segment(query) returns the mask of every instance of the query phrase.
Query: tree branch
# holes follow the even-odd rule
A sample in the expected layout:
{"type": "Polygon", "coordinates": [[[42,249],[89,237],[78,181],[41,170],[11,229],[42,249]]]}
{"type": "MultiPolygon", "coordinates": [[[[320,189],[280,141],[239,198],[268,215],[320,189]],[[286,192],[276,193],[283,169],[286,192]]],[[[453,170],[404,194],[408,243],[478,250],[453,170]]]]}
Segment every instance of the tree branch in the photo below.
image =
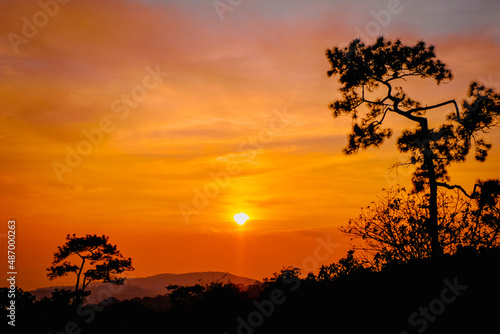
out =
{"type": "Polygon", "coordinates": [[[435,105],[423,107],[414,108],[407,111],[408,113],[412,113],[420,111],[433,109],[452,103],[450,104],[454,104],[458,120],[460,120],[460,115],[458,105],[455,100],[450,100],[435,105]]]}
{"type": "Polygon", "coordinates": [[[388,108],[388,110],[392,111],[413,121],[417,122],[421,125],[425,124],[427,122],[426,118],[413,115],[412,114],[413,110],[406,111],[400,110],[398,106],[401,101],[402,103],[402,99],[398,98],[395,97],[391,95],[392,90],[392,86],[388,81],[390,80],[376,80],[379,82],[385,85],[388,89],[387,96],[381,101],[385,101],[387,99],[391,100],[393,103],[393,108],[388,108]]]}
{"type": "Polygon", "coordinates": [[[476,194],[476,190],[479,185],[477,184],[474,185],[473,191],[471,195],[469,195],[463,187],[459,185],[450,185],[446,183],[442,182],[438,182],[437,185],[451,190],[456,189],[460,190],[464,195],[471,199],[473,199],[476,194]]]}
{"type": "MultiPolygon", "coordinates": [[[[362,88],[362,98],[363,102],[361,103],[367,103],[379,105],[388,105],[383,102],[389,98],[392,87],[388,86],[390,88],[386,97],[379,101],[372,101],[368,100],[365,98],[364,87],[366,85],[363,85],[362,88]]],[[[384,83],[383,81],[377,80],[375,80],[379,82],[384,83]]]]}
{"type": "Polygon", "coordinates": [[[397,79],[403,79],[404,77],[413,76],[418,76],[422,74],[419,72],[414,72],[412,73],[406,73],[398,76],[394,76],[394,75],[390,78],[386,80],[388,82],[397,79]]]}
{"type": "Polygon", "coordinates": [[[92,280],[90,277],[89,279],[86,283],[86,278],[87,280],[88,276],[84,276],[83,282],[82,285],[82,291],[85,290],[85,289],[92,280]]]}

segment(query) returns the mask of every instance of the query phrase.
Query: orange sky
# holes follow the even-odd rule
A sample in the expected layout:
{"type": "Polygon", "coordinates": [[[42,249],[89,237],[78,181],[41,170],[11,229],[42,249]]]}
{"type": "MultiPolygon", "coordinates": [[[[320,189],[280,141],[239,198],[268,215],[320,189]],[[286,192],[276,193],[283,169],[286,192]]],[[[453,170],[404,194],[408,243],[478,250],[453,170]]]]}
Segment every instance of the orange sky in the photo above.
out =
{"type": "MultiPolygon", "coordinates": [[[[391,139],[380,149],[371,149],[352,156],[341,155],[351,125],[347,119],[333,119],[327,106],[337,95],[337,79],[325,76],[329,66],[323,51],[335,45],[346,45],[362,31],[373,21],[388,38],[401,38],[410,45],[421,39],[436,45],[438,55],[452,70],[456,79],[446,85],[435,86],[431,81],[408,82],[410,95],[427,105],[464,96],[470,81],[479,80],[500,90],[500,45],[499,4],[486,0],[479,5],[457,0],[456,7],[433,5],[430,1],[402,2],[397,12],[377,23],[374,14],[387,9],[387,1],[310,1],[307,6],[299,1],[244,1],[219,16],[211,1],[169,1],[167,6],[157,1],[75,1],[50,7],[53,16],[36,14],[43,9],[34,1],[0,1],[0,148],[3,156],[0,166],[1,219],[5,225],[0,231],[0,247],[5,247],[6,222],[14,217],[17,221],[18,285],[26,289],[73,282],[73,277],[50,282],[44,274],[58,245],[63,245],[66,234],[106,234],[133,263],[136,276],[194,271],[219,270],[261,279],[287,265],[314,267],[306,263],[327,264],[344,255],[350,242],[337,229],[382,193],[380,189],[399,183],[408,185],[409,170],[401,170],[399,180],[388,174],[389,166],[401,160],[391,139]],[[318,240],[332,239],[336,250],[327,256],[317,256],[318,240]],[[34,14],[40,26],[26,39],[23,17],[32,22],[34,14]],[[243,210],[252,218],[240,228],[231,216],[243,210]],[[69,149],[80,153],[79,158],[67,157],[69,149]],[[179,210],[192,207],[188,220],[179,210]],[[195,194],[209,192],[205,201],[195,194]]],[[[471,161],[451,168],[452,181],[471,187],[476,178],[498,177],[500,166],[500,131],[494,131],[487,137],[494,145],[485,164],[471,161]]],[[[398,130],[413,125],[394,119],[390,123],[398,130]]],[[[431,121],[440,122],[447,109],[436,111],[431,121]]]]}

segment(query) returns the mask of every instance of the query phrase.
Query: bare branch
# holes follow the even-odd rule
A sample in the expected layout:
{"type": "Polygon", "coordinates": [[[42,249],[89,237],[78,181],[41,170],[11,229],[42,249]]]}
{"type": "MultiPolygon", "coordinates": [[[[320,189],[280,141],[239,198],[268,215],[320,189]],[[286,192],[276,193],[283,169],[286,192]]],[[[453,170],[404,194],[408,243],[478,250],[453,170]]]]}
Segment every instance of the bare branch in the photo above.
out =
{"type": "Polygon", "coordinates": [[[474,186],[473,191],[471,195],[469,195],[463,187],[459,185],[450,185],[446,183],[442,182],[438,182],[437,185],[451,190],[456,189],[460,190],[464,195],[471,199],[473,199],[477,193],[476,192],[476,188],[480,185],[476,184],[474,186]]]}
{"type": "Polygon", "coordinates": [[[457,119],[460,120],[460,115],[458,105],[455,100],[450,100],[435,105],[422,107],[418,107],[407,111],[408,113],[412,113],[420,111],[426,111],[432,109],[438,108],[448,104],[453,104],[455,107],[456,112],[457,116],[457,119]]]}

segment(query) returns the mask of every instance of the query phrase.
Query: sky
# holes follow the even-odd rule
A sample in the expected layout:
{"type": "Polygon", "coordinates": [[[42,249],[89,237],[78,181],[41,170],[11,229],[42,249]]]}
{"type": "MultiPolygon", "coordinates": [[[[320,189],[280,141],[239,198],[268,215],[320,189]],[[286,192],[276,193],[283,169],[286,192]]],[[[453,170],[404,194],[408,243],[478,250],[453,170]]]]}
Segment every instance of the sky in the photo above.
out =
{"type": "MultiPolygon", "coordinates": [[[[344,46],[357,37],[370,44],[379,34],[411,45],[421,40],[436,46],[437,56],[452,70],[455,80],[438,86],[429,81],[408,82],[411,96],[428,105],[451,99],[463,100],[470,82],[476,79],[500,91],[500,3],[496,1],[360,1],[237,0],[203,1],[62,0],[22,1],[0,1],[0,200],[0,247],[7,249],[7,222],[15,218],[17,283],[23,289],[74,283],[74,276],[49,281],[45,272],[66,235],[106,234],[126,258],[131,256],[135,270],[129,275],[140,277],[169,272],[223,271],[262,280],[287,265],[299,266],[305,274],[342,257],[351,246],[350,238],[338,230],[384,193],[382,189],[400,184],[409,187],[410,169],[389,172],[390,166],[406,159],[397,152],[393,138],[381,146],[348,157],[342,153],[351,124],[348,118],[333,119],[327,105],[339,97],[337,78],[326,76],[329,66],[324,51],[335,46],[344,46]],[[233,214],[245,212],[251,217],[242,227],[233,222],[233,214]]],[[[471,188],[477,178],[496,178],[500,169],[500,133],[496,128],[486,138],[494,144],[486,162],[481,164],[470,159],[449,169],[452,182],[471,188]]],[[[398,132],[414,125],[394,117],[387,122],[398,132]]],[[[449,109],[435,110],[430,122],[440,123],[449,109]]],[[[7,272],[5,259],[0,267],[7,272]]]]}

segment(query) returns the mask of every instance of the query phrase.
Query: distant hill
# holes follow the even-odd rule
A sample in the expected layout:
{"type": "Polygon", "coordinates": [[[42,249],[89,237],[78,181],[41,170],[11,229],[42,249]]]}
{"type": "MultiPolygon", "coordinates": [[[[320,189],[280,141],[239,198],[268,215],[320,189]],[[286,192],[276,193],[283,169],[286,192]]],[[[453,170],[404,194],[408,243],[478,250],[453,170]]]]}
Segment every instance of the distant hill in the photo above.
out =
{"type": "MultiPolygon", "coordinates": [[[[140,278],[130,278],[125,281],[124,285],[120,286],[111,284],[97,283],[91,283],[87,289],[92,293],[87,299],[91,304],[112,297],[122,300],[134,298],[153,297],[167,293],[166,286],[171,284],[184,285],[191,285],[207,283],[214,281],[227,282],[244,285],[250,285],[256,282],[257,280],[245,277],[235,275],[225,272],[192,272],[194,273],[172,274],[168,273],[140,278]]],[[[51,286],[53,287],[40,288],[30,292],[39,300],[44,297],[52,297],[51,293],[56,289],[73,289],[73,286],[51,286]]]]}

